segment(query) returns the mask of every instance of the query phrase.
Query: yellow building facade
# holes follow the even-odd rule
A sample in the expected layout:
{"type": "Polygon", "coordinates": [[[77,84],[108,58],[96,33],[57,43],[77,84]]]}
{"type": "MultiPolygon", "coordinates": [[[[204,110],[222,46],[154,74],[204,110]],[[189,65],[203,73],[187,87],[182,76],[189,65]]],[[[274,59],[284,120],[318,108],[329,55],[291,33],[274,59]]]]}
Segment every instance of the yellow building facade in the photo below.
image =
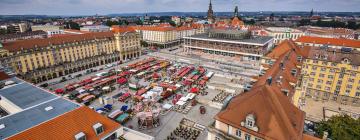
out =
{"type": "Polygon", "coordinates": [[[9,52],[7,57],[1,58],[1,64],[10,67],[20,76],[35,83],[58,77],[97,66],[138,57],[141,55],[140,36],[138,33],[134,32],[119,33],[107,32],[101,33],[93,33],[67,36],[44,39],[27,40],[3,45],[5,46],[1,50],[9,52]]]}
{"type": "Polygon", "coordinates": [[[316,100],[322,100],[326,101],[330,100],[349,105],[360,106],[359,102],[360,98],[360,69],[359,64],[360,56],[356,50],[352,50],[352,52],[344,52],[341,50],[331,49],[325,51],[320,48],[315,48],[310,51],[309,58],[305,60],[302,66],[302,72],[301,83],[297,88],[294,103],[298,103],[297,105],[305,104],[305,97],[310,97],[316,100]]]}

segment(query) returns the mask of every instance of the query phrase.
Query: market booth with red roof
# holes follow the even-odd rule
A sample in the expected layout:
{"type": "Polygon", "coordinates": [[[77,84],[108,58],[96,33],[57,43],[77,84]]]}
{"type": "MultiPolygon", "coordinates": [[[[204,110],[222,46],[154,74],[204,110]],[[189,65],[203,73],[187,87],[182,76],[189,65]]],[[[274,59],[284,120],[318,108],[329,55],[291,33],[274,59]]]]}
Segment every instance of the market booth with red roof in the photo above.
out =
{"type": "Polygon", "coordinates": [[[55,92],[57,94],[64,94],[65,91],[63,89],[59,88],[60,89],[56,89],[55,92]]]}
{"type": "Polygon", "coordinates": [[[117,83],[119,84],[123,84],[127,83],[127,79],[122,77],[123,78],[118,79],[117,83]]]}
{"type": "Polygon", "coordinates": [[[195,87],[194,87],[190,89],[190,92],[193,93],[198,93],[199,91],[199,89],[195,87]]]}

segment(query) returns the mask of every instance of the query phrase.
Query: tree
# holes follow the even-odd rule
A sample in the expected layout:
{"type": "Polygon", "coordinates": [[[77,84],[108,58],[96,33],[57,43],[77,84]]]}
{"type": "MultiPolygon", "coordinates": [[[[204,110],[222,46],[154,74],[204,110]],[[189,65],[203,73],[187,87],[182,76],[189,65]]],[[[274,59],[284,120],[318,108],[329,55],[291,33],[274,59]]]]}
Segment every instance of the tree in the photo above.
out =
{"type": "Polygon", "coordinates": [[[8,33],[7,29],[0,28],[0,35],[3,34],[7,34],[8,33]]]}
{"type": "Polygon", "coordinates": [[[348,21],[347,24],[347,28],[355,30],[359,27],[358,26],[355,21],[348,21]]]}
{"type": "Polygon", "coordinates": [[[176,23],[174,21],[170,20],[168,23],[172,26],[176,27],[176,23]]]}
{"type": "Polygon", "coordinates": [[[301,19],[299,22],[299,26],[303,26],[310,25],[311,22],[310,19],[301,19]]]}
{"type": "Polygon", "coordinates": [[[256,23],[254,19],[250,19],[252,20],[247,20],[243,21],[246,23],[244,24],[253,25],[256,23]]]}
{"type": "Polygon", "coordinates": [[[145,41],[141,40],[140,42],[141,46],[146,47],[148,47],[149,44],[145,41]]]}
{"type": "Polygon", "coordinates": [[[114,25],[119,25],[119,22],[118,21],[114,21],[108,20],[108,22],[107,20],[105,24],[110,27],[114,25]]]}
{"type": "Polygon", "coordinates": [[[339,116],[332,116],[329,120],[325,121],[322,121],[315,126],[315,130],[319,137],[322,137],[324,133],[324,131],[328,132],[328,137],[332,139],[333,140],[359,140],[360,136],[360,119],[354,119],[347,115],[343,115],[339,116]]]}
{"type": "Polygon", "coordinates": [[[66,27],[64,28],[69,29],[73,29],[80,30],[80,25],[78,23],[71,21],[70,21],[66,23],[65,24],[66,27]]]}

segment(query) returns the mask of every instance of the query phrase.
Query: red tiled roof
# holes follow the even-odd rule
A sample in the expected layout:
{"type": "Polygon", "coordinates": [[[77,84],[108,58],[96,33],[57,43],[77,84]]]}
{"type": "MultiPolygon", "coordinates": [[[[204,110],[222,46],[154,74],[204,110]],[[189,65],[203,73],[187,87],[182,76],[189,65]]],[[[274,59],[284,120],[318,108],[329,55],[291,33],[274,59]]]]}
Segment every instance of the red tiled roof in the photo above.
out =
{"type": "Polygon", "coordinates": [[[310,43],[321,44],[327,44],[339,46],[344,46],[349,47],[360,48],[360,41],[347,39],[331,38],[314,37],[308,36],[303,36],[299,38],[294,42],[310,43]]]}
{"type": "Polygon", "coordinates": [[[5,72],[1,71],[0,72],[0,80],[5,80],[10,78],[5,72]]]}
{"type": "Polygon", "coordinates": [[[305,46],[301,48],[296,45],[293,41],[289,40],[284,40],[275,48],[269,53],[265,56],[275,59],[276,59],[280,57],[282,55],[286,53],[291,50],[293,50],[299,55],[304,56],[302,57],[307,57],[309,52],[310,47],[309,46],[305,46]]]}
{"type": "Polygon", "coordinates": [[[233,98],[227,107],[227,108],[222,111],[216,115],[215,119],[240,129],[249,133],[256,136],[267,139],[276,140],[301,140],[302,138],[303,126],[305,114],[304,112],[294,106],[284,94],[277,88],[272,87],[268,85],[265,85],[260,87],[239,95],[233,98]],[[252,114],[256,117],[255,124],[258,128],[258,132],[253,131],[241,126],[241,122],[245,121],[246,115],[252,114]]]}
{"type": "Polygon", "coordinates": [[[39,125],[31,128],[13,136],[9,137],[8,140],[65,140],[69,140],[74,139],[74,136],[80,132],[85,133],[87,140],[97,140],[114,131],[120,127],[120,124],[117,123],[97,113],[86,106],[83,106],[79,108],[64,114],[60,116],[39,125]],[[103,133],[97,136],[92,126],[97,123],[101,123],[103,125],[104,131],[103,133]]]}
{"type": "Polygon", "coordinates": [[[239,26],[243,26],[244,24],[243,20],[242,22],[238,17],[237,17],[233,18],[233,20],[231,22],[231,26],[235,27],[239,26]]]}
{"type": "Polygon", "coordinates": [[[33,39],[18,41],[6,43],[3,44],[4,47],[3,48],[11,52],[14,52],[19,51],[22,49],[31,49],[37,47],[46,47],[50,45],[48,44],[57,45],[67,43],[76,42],[85,40],[89,40],[105,38],[109,38],[114,36],[114,33],[112,32],[98,32],[94,33],[80,34],[65,36],[54,37],[43,39],[33,39]]]}
{"type": "Polygon", "coordinates": [[[135,29],[129,26],[121,26],[115,25],[111,27],[113,32],[118,33],[133,32],[135,32],[135,29]]]}

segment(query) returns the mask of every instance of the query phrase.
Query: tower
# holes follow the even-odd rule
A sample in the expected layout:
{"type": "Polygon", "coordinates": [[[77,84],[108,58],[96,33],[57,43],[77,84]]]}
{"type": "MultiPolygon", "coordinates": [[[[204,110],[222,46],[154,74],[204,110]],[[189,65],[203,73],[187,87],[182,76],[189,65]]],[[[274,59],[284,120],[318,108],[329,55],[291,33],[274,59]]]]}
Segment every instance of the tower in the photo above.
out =
{"type": "Polygon", "coordinates": [[[314,14],[313,9],[312,9],[309,16],[311,18],[313,15],[314,14]]]}
{"type": "Polygon", "coordinates": [[[214,15],[212,7],[212,3],[211,0],[210,0],[209,7],[207,14],[207,18],[210,23],[214,23],[215,21],[214,15]]]}
{"type": "Polygon", "coordinates": [[[237,7],[236,5],[234,13],[234,17],[239,17],[238,9],[238,5],[237,7]]]}

